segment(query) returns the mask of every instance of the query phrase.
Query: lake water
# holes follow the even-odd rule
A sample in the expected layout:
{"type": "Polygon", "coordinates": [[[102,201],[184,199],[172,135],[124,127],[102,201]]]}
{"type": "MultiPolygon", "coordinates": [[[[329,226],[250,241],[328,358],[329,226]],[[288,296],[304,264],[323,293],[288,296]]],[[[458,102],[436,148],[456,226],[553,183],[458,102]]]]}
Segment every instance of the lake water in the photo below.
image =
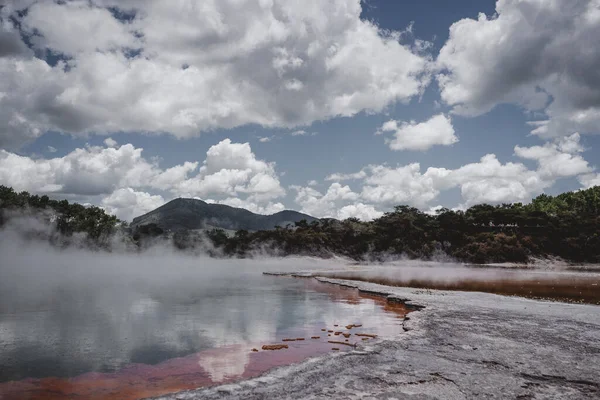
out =
{"type": "Polygon", "coordinates": [[[222,263],[210,261],[204,266],[186,259],[178,265],[167,265],[165,260],[147,260],[150,265],[131,269],[114,265],[128,260],[90,260],[91,266],[76,268],[63,260],[49,261],[52,275],[31,267],[3,271],[0,298],[0,399],[97,398],[125,399],[151,396],[255,376],[271,368],[329,352],[350,350],[350,345],[328,343],[331,339],[350,344],[368,339],[355,333],[365,333],[391,337],[402,333],[402,318],[407,311],[403,306],[386,304],[385,299],[360,295],[354,290],[321,283],[308,279],[262,275],[262,270],[277,269],[277,265],[222,263]],[[271,344],[288,344],[288,349],[265,351],[261,346],[271,344]],[[142,274],[140,269],[148,268],[152,273],[142,274]],[[349,323],[363,326],[346,329],[349,323]],[[348,338],[334,332],[351,333],[348,338]],[[304,340],[283,342],[287,338],[304,340]]]}

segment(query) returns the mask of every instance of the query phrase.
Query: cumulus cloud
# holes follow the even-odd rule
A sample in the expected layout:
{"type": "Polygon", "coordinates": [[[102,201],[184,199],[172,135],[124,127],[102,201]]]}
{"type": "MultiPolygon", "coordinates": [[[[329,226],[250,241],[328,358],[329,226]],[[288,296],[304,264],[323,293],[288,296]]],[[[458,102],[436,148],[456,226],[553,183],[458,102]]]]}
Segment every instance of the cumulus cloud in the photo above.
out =
{"type": "Polygon", "coordinates": [[[443,188],[459,187],[463,198],[465,207],[482,203],[488,203],[495,204],[513,202],[528,202],[534,196],[543,192],[545,188],[551,186],[551,182],[543,180],[536,171],[529,170],[524,164],[510,162],[502,164],[494,154],[488,154],[481,158],[479,162],[465,165],[455,170],[449,170],[442,169],[444,177],[437,182],[438,187],[443,188]]]}
{"type": "MultiPolygon", "coordinates": [[[[463,199],[462,208],[481,203],[526,202],[549,186],[555,181],[542,179],[539,172],[530,170],[523,164],[510,162],[503,164],[492,154],[487,154],[478,162],[467,164],[454,170],[444,168],[430,167],[423,172],[419,163],[393,167],[385,165],[370,165],[353,175],[360,185],[360,191],[354,192],[347,186],[348,191],[354,194],[350,201],[330,194],[323,195],[310,187],[297,188],[296,203],[300,205],[305,212],[320,216],[341,217],[355,216],[362,219],[371,219],[381,215],[381,210],[389,210],[398,205],[409,205],[425,210],[432,210],[430,203],[436,200],[441,192],[459,187],[463,199]]],[[[335,182],[330,187],[341,187],[341,183],[335,182]]]]}
{"type": "Polygon", "coordinates": [[[405,122],[393,120],[388,121],[382,125],[379,132],[394,132],[394,139],[389,140],[385,139],[391,150],[409,150],[422,151],[427,150],[435,145],[441,145],[448,146],[458,142],[458,138],[455,134],[455,131],[450,118],[443,114],[439,114],[426,121],[418,123],[415,121],[405,122]]]}
{"type": "Polygon", "coordinates": [[[229,197],[237,197],[246,194],[251,201],[265,201],[274,199],[285,195],[285,191],[281,186],[275,170],[275,164],[266,162],[262,160],[258,160],[252,151],[249,143],[232,143],[230,139],[226,139],[209,148],[206,158],[197,176],[180,182],[174,187],[175,192],[185,197],[198,197],[205,198],[215,194],[225,195],[229,197]]]}
{"type": "Polygon", "coordinates": [[[552,179],[563,177],[575,176],[592,172],[592,169],[579,153],[583,152],[583,148],[580,144],[580,135],[577,133],[553,142],[549,142],[542,146],[523,147],[515,146],[515,154],[519,157],[537,161],[539,166],[538,171],[543,178],[552,179]]]}
{"type": "Polygon", "coordinates": [[[595,186],[600,186],[600,173],[596,173],[594,174],[589,174],[581,175],[581,176],[577,178],[584,188],[589,188],[595,186]]]}
{"type": "Polygon", "coordinates": [[[384,213],[375,209],[372,205],[368,205],[361,203],[349,205],[343,207],[339,210],[337,215],[339,219],[343,220],[349,218],[357,218],[364,221],[370,221],[377,218],[381,217],[384,213]]]}
{"type": "Polygon", "coordinates": [[[105,0],[57,2],[12,0],[0,12],[0,43],[9,43],[0,55],[0,122],[0,146],[13,149],[49,130],[79,134],[94,133],[105,134],[124,131],[168,133],[180,138],[195,136],[205,131],[255,124],[267,127],[291,128],[338,116],[352,116],[362,111],[379,112],[395,102],[406,101],[422,92],[428,81],[427,73],[429,58],[410,44],[402,45],[397,34],[379,29],[374,23],[361,19],[361,0],[308,1],[300,3],[289,0],[276,2],[224,0],[195,3],[184,0],[169,1],[105,0]],[[28,35],[36,55],[52,53],[56,63],[36,58],[20,40],[21,34],[28,35]],[[28,13],[16,12],[27,7],[28,13]]]}
{"type": "Polygon", "coordinates": [[[375,166],[369,166],[367,169],[367,174],[361,194],[361,198],[369,202],[386,206],[391,207],[402,204],[407,204],[419,207],[425,207],[429,201],[433,200],[439,193],[438,189],[436,188],[434,179],[426,173],[422,175],[419,163],[414,163],[396,168],[391,168],[383,165],[375,166]]]}
{"type": "Polygon", "coordinates": [[[96,146],[76,149],[63,157],[48,159],[34,159],[9,152],[5,150],[0,150],[0,181],[13,187],[17,190],[25,190],[33,192],[86,195],[92,196],[110,193],[120,186],[127,186],[140,187],[161,174],[158,168],[145,160],[142,156],[142,149],[136,148],[130,144],[115,148],[105,148],[96,146]]]}
{"type": "MultiPolygon", "coordinates": [[[[323,194],[311,187],[307,187],[291,186],[297,193],[295,199],[296,203],[301,206],[301,211],[307,214],[318,217],[341,218],[339,212],[341,212],[340,208],[340,204],[349,202],[353,203],[359,199],[359,194],[353,192],[349,186],[344,186],[337,182],[330,185],[326,193],[323,194]]],[[[349,214],[350,210],[346,210],[344,216],[349,214]]]]}
{"type": "Polygon", "coordinates": [[[298,195],[295,201],[305,210],[317,215],[347,217],[351,210],[358,217],[364,219],[373,218],[380,214],[380,210],[388,210],[397,205],[409,205],[434,213],[440,206],[432,207],[432,202],[437,199],[441,192],[456,188],[460,190],[463,202],[457,206],[462,209],[481,203],[495,204],[515,202],[528,202],[534,197],[542,193],[560,178],[576,177],[585,188],[600,184],[600,177],[580,154],[585,150],[581,144],[579,134],[573,134],[538,146],[525,147],[515,146],[515,155],[519,158],[536,161],[537,169],[530,169],[521,162],[500,162],[495,154],[487,154],[477,162],[469,163],[455,169],[449,169],[441,167],[429,167],[423,172],[419,163],[414,163],[393,167],[386,165],[370,165],[355,173],[347,174],[332,174],[326,179],[336,181],[331,187],[342,187],[337,181],[348,179],[357,181],[361,189],[355,192],[345,187],[354,194],[351,201],[328,194],[323,195],[311,188],[296,188],[298,195]],[[361,213],[361,209],[370,211],[361,213]]]}
{"type": "Polygon", "coordinates": [[[600,34],[599,0],[574,0],[567,3],[559,0],[498,0],[496,4],[496,14],[490,17],[480,14],[477,20],[468,18],[463,19],[451,25],[449,38],[441,50],[437,59],[437,66],[440,71],[437,77],[443,101],[452,106],[455,113],[470,116],[483,114],[501,103],[517,104],[530,111],[543,111],[546,118],[532,122],[533,133],[546,138],[569,135],[577,131],[583,133],[599,133],[600,117],[600,49],[596,42],[600,34]]]}
{"type": "Polygon", "coordinates": [[[104,140],[104,144],[108,147],[116,147],[118,143],[113,139],[109,137],[110,138],[108,138],[104,140]]]}
{"type": "Polygon", "coordinates": [[[144,214],[157,208],[166,203],[161,195],[152,195],[146,192],[135,191],[131,188],[121,188],[116,190],[110,195],[102,199],[101,205],[107,212],[115,215],[120,219],[126,221],[130,221],[135,217],[144,214]]]}
{"type": "Polygon", "coordinates": [[[0,12],[0,58],[5,57],[18,57],[32,54],[31,51],[22,40],[20,33],[16,30],[11,22],[2,17],[1,9],[0,12]]]}
{"type": "Polygon", "coordinates": [[[494,154],[488,154],[481,158],[479,162],[467,164],[454,170],[450,170],[442,168],[429,168],[424,175],[432,178],[437,189],[444,190],[454,187],[459,187],[464,201],[463,207],[481,203],[528,202],[534,197],[553,185],[557,179],[575,177],[594,171],[580,154],[584,150],[580,143],[580,134],[573,134],[567,137],[557,139],[542,146],[523,147],[515,146],[515,155],[521,158],[537,161],[537,169],[531,170],[521,163],[509,162],[502,164],[494,154]]]}
{"type": "MultiPolygon", "coordinates": [[[[272,201],[285,195],[285,191],[281,186],[275,170],[275,164],[257,159],[248,143],[234,143],[226,139],[209,148],[201,168],[199,162],[187,162],[167,168],[161,168],[158,164],[143,157],[143,149],[127,144],[116,147],[89,146],[77,149],[62,157],[47,159],[34,159],[0,149],[0,184],[11,186],[20,191],[25,190],[35,193],[52,194],[77,200],[95,202],[125,219],[164,203],[164,198],[155,191],[169,192],[172,197],[192,197],[207,198],[237,207],[243,207],[259,213],[282,211],[282,203],[272,201]]],[[[107,145],[117,145],[112,142],[107,139],[107,145]]]]}
{"type": "Polygon", "coordinates": [[[331,174],[326,177],[325,180],[330,181],[336,181],[351,180],[362,179],[366,177],[366,172],[362,170],[356,173],[347,173],[349,174],[337,173],[331,174]]]}
{"type": "Polygon", "coordinates": [[[37,48],[47,48],[70,56],[99,51],[119,51],[125,48],[138,48],[142,45],[139,37],[135,35],[135,27],[131,24],[123,23],[113,17],[109,9],[98,7],[91,7],[86,1],[71,1],[58,5],[54,2],[40,1],[29,7],[27,14],[22,20],[22,29],[32,37],[32,41],[37,48]],[[56,21],[64,22],[57,25],[56,21]]]}

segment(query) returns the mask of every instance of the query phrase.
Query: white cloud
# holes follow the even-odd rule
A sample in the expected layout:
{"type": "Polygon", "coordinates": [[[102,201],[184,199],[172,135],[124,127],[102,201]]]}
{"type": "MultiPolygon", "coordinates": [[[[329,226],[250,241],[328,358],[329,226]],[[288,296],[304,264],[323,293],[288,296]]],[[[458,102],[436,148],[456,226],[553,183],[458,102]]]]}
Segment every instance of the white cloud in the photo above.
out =
{"type": "Polygon", "coordinates": [[[314,131],[313,132],[309,132],[305,130],[301,129],[303,130],[296,130],[289,133],[289,135],[294,136],[314,136],[318,135],[318,132],[314,131]]]}
{"type": "Polygon", "coordinates": [[[0,181],[13,187],[18,190],[27,190],[33,192],[90,195],[90,196],[110,193],[118,187],[129,186],[137,187],[145,185],[160,173],[157,168],[142,158],[142,149],[136,149],[130,143],[117,149],[113,148],[91,147],[76,149],[63,157],[48,159],[35,159],[0,150],[0,181]]]}
{"type": "Polygon", "coordinates": [[[163,205],[165,202],[162,196],[158,195],[152,195],[146,192],[142,192],[136,191],[131,188],[121,188],[116,190],[108,196],[102,199],[101,206],[109,213],[115,215],[120,219],[124,221],[130,221],[135,217],[142,215],[163,205]]]}
{"type": "Polygon", "coordinates": [[[329,175],[325,178],[325,180],[330,181],[334,181],[353,180],[362,179],[366,177],[366,172],[362,170],[360,172],[354,173],[344,174],[340,173],[336,173],[329,175]]]}
{"type": "Polygon", "coordinates": [[[386,141],[392,150],[409,150],[422,151],[427,150],[435,145],[440,145],[449,146],[459,141],[456,135],[450,118],[443,114],[439,114],[424,122],[418,123],[416,121],[404,122],[393,120],[387,121],[380,129],[381,132],[394,132],[394,139],[386,141]]]}
{"type": "Polygon", "coordinates": [[[378,211],[371,205],[366,205],[362,203],[358,203],[356,204],[348,205],[343,207],[339,210],[337,215],[339,219],[343,220],[349,218],[357,218],[364,221],[370,221],[377,218],[381,217],[383,214],[383,212],[378,211]]]}
{"type": "Polygon", "coordinates": [[[263,143],[272,141],[274,137],[273,136],[269,136],[267,137],[259,137],[259,141],[263,143]]]}
{"type": "Polygon", "coordinates": [[[361,194],[362,199],[371,203],[379,204],[389,207],[402,204],[406,204],[418,207],[424,207],[440,193],[435,186],[435,180],[426,173],[421,175],[419,163],[413,163],[408,165],[396,168],[392,168],[385,166],[369,166],[367,176],[364,180],[364,185],[361,194]]]}
{"type": "Polygon", "coordinates": [[[543,146],[524,147],[515,146],[515,154],[519,157],[527,159],[536,160],[539,166],[538,171],[541,177],[548,179],[554,179],[564,177],[575,176],[592,172],[592,169],[579,153],[584,150],[579,143],[580,135],[576,133],[551,143],[550,141],[543,146]]]}
{"type": "Polygon", "coordinates": [[[338,218],[338,210],[340,210],[340,205],[344,202],[355,202],[359,199],[359,195],[351,190],[349,186],[344,186],[336,182],[331,184],[327,191],[324,195],[311,187],[301,187],[295,186],[291,188],[297,191],[295,202],[301,206],[301,212],[317,217],[325,217],[338,218]]]}
{"type": "Polygon", "coordinates": [[[113,17],[110,11],[106,8],[92,7],[85,1],[71,1],[59,6],[54,2],[46,2],[40,1],[29,8],[26,16],[22,21],[23,28],[27,33],[32,34],[32,40],[39,48],[48,48],[56,52],[74,56],[80,53],[101,51],[120,50],[126,48],[139,48],[142,43],[134,34],[134,28],[132,24],[121,23],[113,17]]]}
{"type": "MultiPolygon", "coordinates": [[[[325,179],[332,180],[354,179],[360,182],[361,189],[357,200],[366,207],[374,207],[374,209],[388,210],[397,205],[408,205],[434,212],[431,202],[437,199],[440,193],[455,188],[459,188],[463,201],[458,207],[463,209],[476,204],[486,203],[493,204],[517,202],[527,203],[534,197],[542,193],[559,179],[569,177],[577,177],[584,187],[589,187],[600,183],[599,174],[592,174],[594,170],[581,155],[584,150],[580,143],[580,134],[573,134],[539,146],[525,147],[515,146],[515,155],[521,158],[537,161],[537,169],[533,170],[521,163],[515,162],[501,163],[494,154],[487,154],[477,162],[467,164],[455,169],[429,167],[423,173],[418,163],[394,167],[383,165],[369,165],[357,173],[347,174],[332,174],[325,179]]],[[[304,189],[296,189],[305,196],[296,198],[297,203],[315,213],[334,215],[334,204],[327,201],[319,192],[304,189]]],[[[353,205],[342,201],[336,201],[337,209],[353,205]]]]}
{"type": "Polygon", "coordinates": [[[310,187],[296,188],[297,192],[296,203],[300,205],[303,211],[316,216],[343,217],[349,216],[352,210],[359,218],[376,217],[381,210],[389,210],[398,205],[409,205],[425,210],[431,209],[430,203],[438,198],[440,192],[459,187],[464,202],[462,208],[481,203],[498,203],[518,201],[526,202],[552,184],[553,180],[544,180],[537,171],[531,171],[521,163],[511,163],[501,164],[494,154],[487,154],[479,162],[467,164],[454,170],[443,168],[430,167],[422,173],[419,163],[414,163],[402,166],[392,167],[385,165],[371,165],[354,174],[334,174],[327,178],[352,178],[360,181],[361,189],[357,194],[346,186],[346,190],[354,194],[348,199],[330,194],[331,188],[340,188],[341,184],[333,183],[327,194],[323,195],[310,187]],[[363,205],[358,209],[357,202],[363,205]]]}
{"type": "Polygon", "coordinates": [[[243,194],[248,195],[248,199],[255,201],[265,201],[274,199],[285,195],[285,191],[281,186],[275,170],[275,164],[256,159],[256,157],[248,143],[232,143],[230,139],[226,139],[211,147],[207,152],[207,156],[197,176],[180,182],[173,190],[179,195],[187,197],[209,197],[217,194],[229,197],[236,197],[243,194]]]}
{"type": "Polygon", "coordinates": [[[311,181],[308,181],[307,185],[310,186],[316,186],[318,185],[318,181],[314,180],[309,180],[311,181]]]}
{"type": "Polygon", "coordinates": [[[480,115],[503,103],[515,103],[531,111],[544,111],[547,118],[533,123],[533,133],[547,138],[568,135],[576,131],[583,133],[598,133],[600,122],[600,77],[597,67],[600,63],[600,48],[597,44],[597,39],[600,35],[600,20],[598,16],[599,0],[577,0],[566,2],[559,0],[499,0],[496,4],[496,15],[489,18],[480,13],[478,20],[466,18],[454,23],[450,28],[450,37],[441,50],[437,62],[440,72],[437,76],[443,102],[454,107],[453,112],[463,115],[480,115]]]}
{"type": "Polygon", "coordinates": [[[583,185],[583,188],[588,188],[596,186],[600,186],[600,173],[596,173],[594,174],[586,174],[579,177],[578,178],[579,182],[583,185]]]}
{"type": "Polygon", "coordinates": [[[93,146],[76,149],[63,157],[47,159],[35,159],[0,150],[0,184],[11,186],[19,191],[26,190],[35,193],[55,194],[59,196],[93,201],[102,195],[102,205],[118,213],[124,218],[150,204],[155,204],[164,199],[151,192],[158,190],[170,193],[174,196],[210,198],[228,204],[245,207],[255,212],[266,213],[281,211],[284,205],[272,201],[285,195],[285,191],[281,186],[275,170],[275,164],[256,159],[248,143],[232,143],[228,138],[208,149],[203,165],[198,169],[199,162],[188,162],[163,169],[155,162],[150,162],[143,157],[143,150],[130,144],[108,148],[93,146]]]}
{"type": "Polygon", "coordinates": [[[104,140],[104,144],[108,147],[116,147],[118,143],[113,139],[109,137],[104,140]]]}
{"type": "Polygon", "coordinates": [[[14,44],[0,59],[0,122],[0,147],[17,147],[49,130],[80,134],[93,133],[106,134],[123,131],[169,133],[181,139],[218,128],[231,128],[247,124],[291,128],[338,116],[352,116],[362,111],[379,112],[395,102],[406,101],[422,92],[428,81],[426,74],[428,58],[399,43],[395,34],[381,30],[371,22],[361,19],[361,2],[357,0],[308,1],[300,3],[290,0],[276,2],[227,0],[198,4],[184,0],[166,2],[158,0],[94,0],[65,2],[12,2],[0,11],[3,22],[15,17],[27,33],[35,33],[31,40],[38,51],[49,50],[66,59],[53,66],[32,56],[17,39],[19,35],[12,23],[4,22],[2,39],[14,44]],[[131,21],[116,20],[107,7],[135,13],[131,21]],[[18,16],[14,10],[31,5],[25,18],[18,16]]]}
{"type": "Polygon", "coordinates": [[[58,151],[57,150],[55,147],[51,146],[47,146],[47,148],[50,153],[54,153],[58,151]]]}
{"type": "Polygon", "coordinates": [[[455,170],[442,170],[444,174],[437,180],[436,185],[441,188],[459,187],[466,207],[482,203],[489,203],[493,204],[515,202],[529,202],[533,196],[541,193],[554,182],[544,181],[536,171],[529,170],[524,164],[509,162],[503,165],[494,154],[488,154],[481,158],[479,162],[465,165],[455,170]]]}
{"type": "Polygon", "coordinates": [[[438,215],[439,211],[443,209],[444,207],[440,205],[436,205],[438,206],[433,206],[428,209],[423,212],[427,214],[433,216],[438,215]]]}
{"type": "MultiPolygon", "coordinates": [[[[553,184],[554,180],[546,180],[541,177],[539,172],[530,170],[521,163],[511,163],[501,164],[494,154],[487,154],[479,162],[467,164],[454,170],[443,168],[430,167],[423,173],[418,163],[395,167],[383,165],[371,165],[354,175],[361,180],[361,189],[357,199],[365,207],[372,207],[374,211],[391,209],[397,205],[409,205],[425,210],[432,210],[430,203],[437,199],[441,192],[454,188],[459,188],[464,202],[462,208],[481,203],[526,202],[553,184]]],[[[347,202],[339,201],[335,203],[325,201],[325,196],[320,197],[318,192],[309,192],[312,196],[307,195],[307,187],[299,191],[304,197],[297,196],[296,201],[304,210],[333,216],[333,210],[353,205],[357,201],[347,202]]],[[[360,218],[365,218],[364,213],[360,218]]]]}

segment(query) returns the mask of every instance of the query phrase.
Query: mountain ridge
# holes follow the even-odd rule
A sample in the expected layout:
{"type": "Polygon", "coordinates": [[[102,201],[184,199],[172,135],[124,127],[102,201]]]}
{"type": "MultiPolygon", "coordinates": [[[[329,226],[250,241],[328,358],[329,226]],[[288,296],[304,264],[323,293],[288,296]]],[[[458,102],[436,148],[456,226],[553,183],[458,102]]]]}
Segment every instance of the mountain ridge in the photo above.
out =
{"type": "Polygon", "coordinates": [[[209,203],[201,200],[188,198],[177,198],[147,213],[133,219],[129,227],[134,228],[153,223],[163,229],[172,231],[215,228],[231,230],[238,230],[242,229],[252,231],[273,229],[277,226],[283,226],[305,219],[308,223],[318,219],[312,216],[291,210],[284,210],[274,214],[266,215],[254,213],[246,209],[228,206],[223,204],[209,203]]]}

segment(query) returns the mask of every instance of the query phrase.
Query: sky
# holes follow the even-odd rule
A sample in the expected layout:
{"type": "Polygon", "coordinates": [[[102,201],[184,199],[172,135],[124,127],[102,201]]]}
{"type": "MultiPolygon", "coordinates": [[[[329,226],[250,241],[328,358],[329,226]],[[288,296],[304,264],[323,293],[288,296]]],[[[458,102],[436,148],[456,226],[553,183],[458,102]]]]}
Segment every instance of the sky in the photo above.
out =
{"type": "Polygon", "coordinates": [[[600,67],[600,0],[422,0],[304,0],[170,0],[4,0],[0,6],[0,184],[35,193],[101,207],[127,221],[180,196],[242,207],[264,215],[291,208],[318,217],[374,219],[398,205],[409,205],[431,213],[442,207],[462,209],[481,203],[529,202],[533,197],[600,185],[600,67]]]}

